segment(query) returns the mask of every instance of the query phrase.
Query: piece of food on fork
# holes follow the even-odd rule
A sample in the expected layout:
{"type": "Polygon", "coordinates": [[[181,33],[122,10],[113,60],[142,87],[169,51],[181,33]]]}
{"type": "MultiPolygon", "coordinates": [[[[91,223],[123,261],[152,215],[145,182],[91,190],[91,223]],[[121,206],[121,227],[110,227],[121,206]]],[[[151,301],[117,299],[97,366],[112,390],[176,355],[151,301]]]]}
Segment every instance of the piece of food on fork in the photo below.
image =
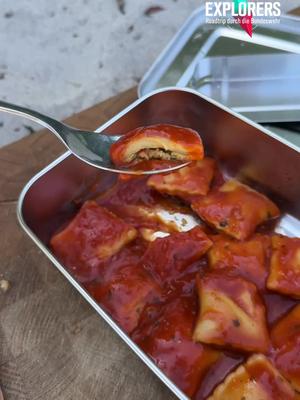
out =
{"type": "Polygon", "coordinates": [[[115,143],[111,147],[110,153],[113,163],[117,166],[124,166],[133,165],[144,160],[149,160],[154,159],[163,160],[180,161],[184,162],[200,160],[204,158],[204,151],[202,141],[198,133],[194,130],[173,125],[163,124],[137,128],[125,134],[115,143]]]}

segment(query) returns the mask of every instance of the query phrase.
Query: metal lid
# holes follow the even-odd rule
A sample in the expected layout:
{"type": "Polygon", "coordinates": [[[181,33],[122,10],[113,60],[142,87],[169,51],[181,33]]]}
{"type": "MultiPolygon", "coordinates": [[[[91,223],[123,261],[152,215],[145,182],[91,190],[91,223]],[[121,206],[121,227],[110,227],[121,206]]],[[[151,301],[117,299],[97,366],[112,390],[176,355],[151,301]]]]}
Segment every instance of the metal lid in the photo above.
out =
{"type": "MultiPolygon", "coordinates": [[[[256,27],[252,38],[238,27],[227,27],[206,23],[205,8],[200,8],[193,13],[145,75],[140,83],[138,90],[140,97],[158,88],[174,86],[183,87],[192,87],[207,95],[208,88],[204,85],[193,86],[195,74],[204,63],[211,65],[214,57],[232,57],[230,64],[239,62],[244,65],[243,56],[249,56],[280,53],[281,66],[290,64],[287,69],[277,67],[277,79],[280,74],[286,75],[288,70],[294,69],[291,64],[297,62],[298,57],[284,57],[290,53],[300,54],[300,18],[289,16],[281,16],[280,24],[266,25],[260,25],[256,27]]],[[[294,92],[289,97],[289,91],[293,85],[293,75],[290,76],[290,86],[285,86],[285,93],[281,95],[282,89],[276,87],[280,80],[272,82],[272,70],[268,72],[266,67],[262,75],[262,69],[257,71],[260,84],[257,93],[259,97],[259,105],[255,103],[255,86],[253,82],[252,93],[248,102],[241,81],[240,89],[235,92],[235,100],[233,104],[226,102],[226,96],[220,96],[220,91],[210,90],[210,96],[216,100],[258,122],[265,122],[270,123],[277,122],[300,121],[300,92],[295,98],[294,92]],[[276,94],[270,97],[270,85],[273,85],[272,92],[276,94]],[[261,87],[261,82],[266,82],[265,88],[261,87]],[[240,103],[244,104],[242,108],[236,105],[240,103]]],[[[226,82],[226,87],[230,91],[232,82],[236,80],[232,77],[231,81],[226,82]]],[[[211,75],[212,81],[215,76],[211,75]]]]}

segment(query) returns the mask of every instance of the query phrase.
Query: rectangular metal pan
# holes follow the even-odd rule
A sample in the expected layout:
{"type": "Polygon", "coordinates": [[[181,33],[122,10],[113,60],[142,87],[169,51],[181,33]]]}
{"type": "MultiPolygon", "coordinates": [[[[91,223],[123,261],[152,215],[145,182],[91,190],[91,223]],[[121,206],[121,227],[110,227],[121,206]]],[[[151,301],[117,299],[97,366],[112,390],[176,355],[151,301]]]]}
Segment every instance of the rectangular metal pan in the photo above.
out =
{"type": "Polygon", "coordinates": [[[290,122],[299,119],[300,111],[300,54],[282,53],[274,54],[247,55],[239,56],[213,57],[199,57],[191,69],[182,75],[181,82],[175,85],[181,87],[190,87],[208,96],[257,122],[277,123],[290,122]],[[298,115],[296,118],[296,110],[298,110],[298,115]]]}
{"type": "MultiPolygon", "coordinates": [[[[284,216],[278,225],[277,230],[291,236],[300,236],[300,182],[299,178],[300,162],[300,149],[276,135],[210,99],[191,90],[185,89],[171,88],[157,91],[138,100],[98,129],[98,132],[105,131],[113,134],[122,133],[139,126],[157,123],[170,123],[189,127],[200,131],[207,152],[216,158],[227,175],[236,176],[240,179],[250,181],[278,202],[284,216]]],[[[20,195],[17,212],[22,227],[58,269],[106,321],[112,328],[170,389],[180,399],[188,399],[154,364],[117,325],[109,315],[92,298],[53,255],[48,246],[49,238],[57,228],[55,221],[63,222],[69,215],[68,205],[83,189],[87,183],[98,177],[105,191],[106,182],[110,177],[108,173],[89,166],[67,152],[30,180],[20,195]]]]}
{"type": "MultiPolygon", "coordinates": [[[[287,52],[300,54],[300,18],[293,16],[281,15],[280,24],[260,25],[255,27],[252,39],[238,27],[228,27],[206,23],[205,8],[201,7],[192,14],[144,76],[139,85],[138,92],[141,97],[155,89],[170,86],[187,87],[196,65],[202,57],[223,57],[237,55],[249,55],[282,52],[287,52]]],[[[297,121],[299,117],[300,104],[293,102],[280,104],[280,96],[272,105],[266,96],[265,105],[258,107],[254,102],[245,107],[236,110],[254,121],[261,122],[297,121]]],[[[260,94],[262,104],[264,101],[263,90],[260,94]]],[[[239,96],[244,96],[242,90],[239,96]]],[[[242,97],[241,102],[246,101],[242,97]]]]}

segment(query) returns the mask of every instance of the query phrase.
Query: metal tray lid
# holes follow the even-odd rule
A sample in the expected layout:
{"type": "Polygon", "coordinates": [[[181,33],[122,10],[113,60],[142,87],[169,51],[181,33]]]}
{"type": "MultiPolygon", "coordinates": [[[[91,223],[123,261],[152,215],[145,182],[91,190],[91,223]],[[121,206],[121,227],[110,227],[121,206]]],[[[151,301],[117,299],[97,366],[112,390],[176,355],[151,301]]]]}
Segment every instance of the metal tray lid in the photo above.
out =
{"type": "MultiPolygon", "coordinates": [[[[300,18],[284,15],[280,17],[280,24],[260,25],[256,26],[252,38],[238,26],[229,28],[222,25],[209,24],[206,20],[205,10],[203,6],[192,14],[141,80],[138,89],[139,97],[159,88],[174,86],[183,87],[190,86],[191,79],[198,64],[207,57],[223,57],[264,54],[284,53],[284,52],[300,54],[300,18]]],[[[291,99],[290,104],[286,100],[281,102],[279,98],[274,98],[274,102],[270,101],[271,96],[265,96],[265,103],[260,90],[260,103],[258,107],[253,101],[245,105],[245,94],[240,90],[241,101],[244,105],[243,109],[235,109],[234,104],[231,108],[257,122],[263,122],[267,123],[280,122],[299,121],[300,111],[300,97],[291,99]]],[[[221,98],[216,98],[212,95],[215,100],[222,102],[221,98]]],[[[231,107],[230,103],[224,105],[231,107]]],[[[280,96],[280,90],[277,95],[280,96]]],[[[197,89],[201,92],[201,88],[197,89]]]]}

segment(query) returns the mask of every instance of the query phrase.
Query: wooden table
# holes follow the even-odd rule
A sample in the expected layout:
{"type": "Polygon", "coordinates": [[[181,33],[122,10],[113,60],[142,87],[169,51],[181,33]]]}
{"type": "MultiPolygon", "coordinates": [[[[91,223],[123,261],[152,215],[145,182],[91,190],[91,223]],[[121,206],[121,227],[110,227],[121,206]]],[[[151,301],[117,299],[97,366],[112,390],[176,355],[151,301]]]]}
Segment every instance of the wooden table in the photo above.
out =
{"type": "MultiPolygon", "coordinates": [[[[88,400],[101,399],[136,400],[145,399],[149,400],[174,399],[173,395],[116,335],[55,268],[21,229],[16,218],[16,204],[19,193],[24,185],[32,176],[66,150],[53,134],[42,130],[0,150],[0,225],[1,229],[0,252],[0,280],[7,280],[11,286],[6,292],[0,291],[0,382],[5,400],[88,400]]],[[[68,119],[67,122],[79,128],[94,129],[113,116],[136,98],[136,89],[132,89],[68,119]]]]}
{"type": "MultiPolygon", "coordinates": [[[[0,150],[0,278],[10,282],[10,289],[4,293],[0,291],[0,383],[6,400],[130,400],[141,399],[166,400],[175,398],[170,392],[138,358],[128,348],[61,275],[21,229],[16,219],[16,204],[19,193],[26,182],[36,173],[66,150],[53,135],[46,130],[29,136],[0,150]]],[[[79,128],[93,130],[136,99],[136,89],[134,88],[69,118],[66,122],[79,128]]],[[[291,13],[300,15],[300,7],[291,13]]]]}

